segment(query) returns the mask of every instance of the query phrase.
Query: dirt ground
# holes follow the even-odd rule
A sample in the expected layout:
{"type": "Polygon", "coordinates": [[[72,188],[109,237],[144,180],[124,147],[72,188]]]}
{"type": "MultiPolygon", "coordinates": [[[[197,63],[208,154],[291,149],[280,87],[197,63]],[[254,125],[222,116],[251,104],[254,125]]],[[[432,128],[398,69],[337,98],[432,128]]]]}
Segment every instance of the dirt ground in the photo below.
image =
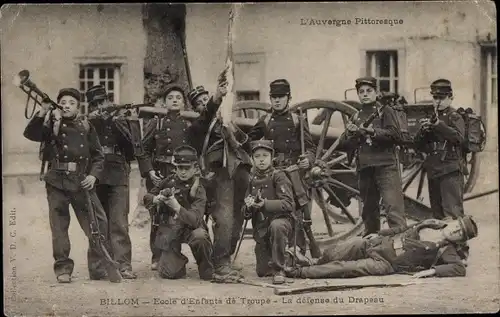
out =
{"type": "MultiPolygon", "coordinates": [[[[159,279],[150,268],[150,256],[148,243],[149,229],[131,227],[130,232],[133,245],[133,270],[138,273],[138,279],[115,284],[104,281],[89,281],[86,265],[86,240],[74,216],[70,228],[72,247],[71,256],[75,262],[72,284],[58,284],[52,270],[52,255],[47,203],[44,194],[44,184],[34,177],[4,178],[3,194],[4,200],[4,313],[8,316],[98,316],[227,315],[392,314],[494,312],[499,310],[500,279],[498,193],[465,203],[466,212],[476,217],[480,229],[478,237],[470,242],[471,251],[466,278],[431,278],[423,280],[419,284],[393,288],[368,288],[356,290],[285,296],[275,296],[272,289],[238,284],[216,284],[200,281],[190,252],[184,245],[183,250],[190,259],[187,278],[173,281],[159,279]]],[[[238,262],[244,265],[243,274],[248,278],[257,280],[254,269],[253,240],[246,239],[243,243],[238,262]]],[[[474,192],[498,186],[496,157],[485,163],[482,175],[492,176],[481,178],[474,192]]],[[[337,282],[355,283],[366,282],[407,282],[410,276],[396,275],[383,277],[371,277],[343,280],[328,280],[330,284],[337,282]]],[[[326,283],[322,280],[295,280],[289,287],[326,283]]],[[[132,178],[131,208],[135,208],[138,179],[132,178]]],[[[315,231],[326,232],[324,224],[316,220],[315,231]]]]}

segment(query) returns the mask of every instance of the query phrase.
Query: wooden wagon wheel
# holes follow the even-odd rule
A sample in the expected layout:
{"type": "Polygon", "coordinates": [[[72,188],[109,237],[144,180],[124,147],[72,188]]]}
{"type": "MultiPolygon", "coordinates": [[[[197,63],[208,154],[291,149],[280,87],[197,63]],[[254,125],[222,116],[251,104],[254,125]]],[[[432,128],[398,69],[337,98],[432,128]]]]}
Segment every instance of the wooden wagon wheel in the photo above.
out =
{"type": "MultiPolygon", "coordinates": [[[[320,179],[312,190],[312,197],[322,213],[329,237],[324,239],[318,239],[319,244],[326,244],[338,239],[345,239],[361,232],[363,227],[360,215],[361,206],[359,195],[355,166],[347,163],[347,154],[339,151],[328,151],[336,138],[344,132],[346,120],[358,111],[349,105],[339,101],[317,99],[303,102],[291,106],[291,111],[298,111],[299,107],[306,113],[310,110],[319,109],[319,114],[313,121],[309,120],[309,129],[316,144],[316,158],[326,163],[325,167],[331,174],[320,179]]],[[[255,101],[240,101],[233,108],[235,112],[240,112],[244,115],[236,120],[237,124],[245,130],[245,126],[255,123],[257,118],[271,110],[271,104],[255,101]]],[[[318,209],[313,207],[313,213],[318,209]]]]}

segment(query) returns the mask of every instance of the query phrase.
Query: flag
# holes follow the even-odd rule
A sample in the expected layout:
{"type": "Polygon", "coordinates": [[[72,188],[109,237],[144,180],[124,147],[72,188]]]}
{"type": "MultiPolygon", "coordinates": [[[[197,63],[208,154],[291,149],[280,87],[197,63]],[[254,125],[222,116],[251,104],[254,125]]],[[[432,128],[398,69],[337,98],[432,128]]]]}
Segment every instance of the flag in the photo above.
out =
{"type": "Polygon", "coordinates": [[[227,89],[227,95],[223,99],[222,103],[219,108],[217,115],[222,121],[223,127],[228,127],[231,121],[232,114],[232,110],[233,106],[236,101],[234,88],[234,67],[233,44],[235,40],[235,29],[236,23],[239,17],[239,12],[241,8],[242,4],[233,3],[231,7],[229,14],[228,31],[226,41],[227,49],[226,53],[225,74],[226,80],[228,84],[227,89]]]}

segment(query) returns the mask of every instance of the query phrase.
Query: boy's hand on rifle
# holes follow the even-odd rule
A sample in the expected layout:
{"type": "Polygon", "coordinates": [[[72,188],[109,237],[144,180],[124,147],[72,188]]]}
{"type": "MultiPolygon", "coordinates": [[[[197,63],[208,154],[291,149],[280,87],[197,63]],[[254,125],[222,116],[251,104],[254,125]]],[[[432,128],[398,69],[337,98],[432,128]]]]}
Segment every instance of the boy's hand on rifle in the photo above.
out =
{"type": "Polygon", "coordinates": [[[372,124],[369,125],[369,126],[365,128],[366,127],[361,126],[359,127],[359,131],[364,135],[371,135],[375,134],[375,132],[372,124]]]}
{"type": "Polygon", "coordinates": [[[245,205],[247,208],[251,208],[253,206],[255,198],[253,196],[249,195],[250,196],[247,196],[244,200],[245,205]]]}
{"type": "Polygon", "coordinates": [[[93,188],[96,181],[96,177],[92,176],[93,175],[89,175],[85,177],[85,178],[80,184],[84,190],[89,190],[93,188]]]}
{"type": "Polygon", "coordinates": [[[359,132],[359,129],[357,125],[351,122],[347,124],[347,127],[346,127],[349,134],[355,134],[359,132]]]}
{"type": "Polygon", "coordinates": [[[170,208],[177,213],[180,211],[181,207],[180,203],[178,201],[175,197],[176,196],[169,196],[165,202],[166,205],[170,208]]]}
{"type": "Polygon", "coordinates": [[[254,198],[254,201],[252,205],[253,208],[258,209],[262,208],[264,205],[264,199],[262,199],[258,201],[257,202],[254,198]]]}
{"type": "Polygon", "coordinates": [[[57,121],[61,120],[62,117],[61,110],[56,108],[52,112],[52,116],[55,121],[57,121]]]}
{"type": "Polygon", "coordinates": [[[154,196],[153,200],[153,204],[158,204],[162,202],[164,203],[167,199],[168,201],[168,197],[165,196],[161,194],[157,194],[159,195],[154,196]]]}
{"type": "Polygon", "coordinates": [[[149,176],[154,185],[156,186],[160,185],[161,181],[161,178],[158,176],[157,176],[155,171],[154,170],[150,170],[152,171],[149,171],[149,176]]]}
{"type": "Polygon", "coordinates": [[[306,155],[300,155],[299,158],[298,164],[299,168],[303,169],[307,169],[311,166],[310,165],[308,158],[307,159],[306,155]]]}

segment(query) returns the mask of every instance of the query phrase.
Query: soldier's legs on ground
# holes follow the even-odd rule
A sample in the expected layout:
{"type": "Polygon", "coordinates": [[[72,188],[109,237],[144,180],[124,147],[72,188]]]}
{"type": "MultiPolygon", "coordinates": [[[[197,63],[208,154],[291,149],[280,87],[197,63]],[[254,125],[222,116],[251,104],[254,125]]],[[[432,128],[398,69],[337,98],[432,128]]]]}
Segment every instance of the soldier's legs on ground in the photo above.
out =
{"type": "Polygon", "coordinates": [[[188,258],[181,253],[181,240],[174,240],[169,243],[170,248],[161,250],[161,255],[158,264],[158,270],[160,277],[168,279],[177,279],[182,278],[186,276],[186,265],[188,262],[188,258]]]}
{"type": "Polygon", "coordinates": [[[464,216],[463,198],[464,192],[464,181],[463,174],[458,171],[445,175],[441,179],[440,184],[440,188],[442,209],[445,217],[451,217],[454,219],[464,216]]]}
{"type": "Polygon", "coordinates": [[[376,233],[380,230],[380,209],[379,205],[380,195],[377,184],[375,178],[374,167],[363,168],[358,174],[359,186],[360,195],[363,203],[362,215],[363,222],[365,226],[365,234],[376,233]]]}
{"type": "Polygon", "coordinates": [[[406,220],[404,208],[404,201],[402,187],[402,182],[398,166],[394,165],[390,166],[375,167],[375,177],[386,211],[389,228],[406,226],[406,220]]]}
{"type": "Polygon", "coordinates": [[[209,234],[205,229],[201,228],[197,228],[189,233],[186,238],[186,242],[190,247],[197,264],[200,278],[204,280],[211,280],[213,272],[212,253],[212,245],[209,234]]]}
{"type": "Polygon", "coordinates": [[[438,219],[442,219],[445,217],[442,209],[441,198],[441,193],[440,178],[428,178],[428,190],[431,209],[433,214],[433,218],[438,219]]]}
{"type": "MultiPolygon", "coordinates": [[[[106,268],[101,252],[94,244],[90,242],[91,238],[89,211],[84,191],[75,192],[71,197],[71,204],[74,210],[79,223],[86,236],[89,238],[89,248],[87,253],[88,267],[90,278],[99,278],[105,274],[106,268]]],[[[108,223],[105,212],[97,197],[94,189],[88,193],[90,193],[94,207],[98,230],[101,235],[106,238],[108,237],[108,223]]],[[[108,238],[103,243],[107,250],[111,250],[108,238]]]]}
{"type": "Polygon", "coordinates": [[[354,237],[347,240],[336,244],[330,247],[324,251],[322,255],[318,260],[317,264],[319,265],[334,261],[353,261],[365,258],[368,245],[367,240],[360,237],[354,237]]]}
{"type": "MultiPolygon", "coordinates": [[[[156,247],[155,245],[155,241],[157,234],[158,228],[159,227],[154,225],[155,220],[154,218],[155,214],[155,210],[153,209],[149,209],[150,216],[151,220],[150,227],[150,240],[149,238],[150,245],[150,249],[152,253],[152,263],[156,263],[159,261],[161,254],[161,250],[156,247]]],[[[150,192],[153,187],[154,189],[154,186],[150,178],[148,178],[150,177],[146,178],[146,186],[147,192],[150,192]]],[[[154,205],[152,208],[156,208],[154,205]]]]}
{"type": "Polygon", "coordinates": [[[280,271],[284,269],[285,265],[285,252],[289,241],[288,240],[290,236],[293,231],[291,221],[288,219],[282,218],[271,220],[269,228],[269,244],[271,248],[271,254],[273,266],[276,271],[280,271]]]}
{"type": "Polygon", "coordinates": [[[55,261],[54,264],[54,271],[56,276],[63,274],[71,274],[73,270],[74,266],[73,260],[69,258],[70,252],[70,242],[68,232],[70,221],[70,215],[69,210],[70,198],[65,192],[46,183],[46,188],[49,211],[49,217],[52,239],[53,257],[55,261]]]}
{"type": "Polygon", "coordinates": [[[109,212],[108,221],[110,242],[113,252],[113,259],[119,263],[121,270],[132,270],[131,262],[132,250],[131,242],[129,234],[128,217],[130,207],[129,196],[129,189],[128,185],[122,185],[118,186],[109,186],[108,203],[109,212]]]}
{"type": "Polygon", "coordinates": [[[391,264],[385,260],[381,259],[366,258],[352,261],[334,261],[323,264],[306,267],[301,268],[300,277],[305,278],[351,278],[363,276],[380,275],[385,275],[392,274],[394,271],[391,264]]]}
{"type": "Polygon", "coordinates": [[[244,222],[244,216],[242,212],[241,212],[244,202],[245,195],[250,179],[249,180],[250,175],[248,170],[240,165],[237,169],[233,178],[234,192],[233,204],[234,216],[233,228],[232,232],[231,245],[231,249],[230,254],[233,255],[234,254],[243,229],[242,226],[244,222]]]}
{"type": "Polygon", "coordinates": [[[214,260],[214,267],[216,272],[221,272],[229,268],[231,259],[230,258],[234,219],[233,202],[234,197],[233,182],[230,178],[226,168],[220,168],[215,172],[216,196],[216,203],[212,215],[214,222],[213,230],[214,236],[213,252],[214,260]]]}
{"type": "Polygon", "coordinates": [[[255,254],[256,258],[256,272],[259,277],[272,276],[275,272],[272,266],[270,265],[272,260],[271,248],[268,245],[268,241],[256,241],[254,249],[255,254]]]}

